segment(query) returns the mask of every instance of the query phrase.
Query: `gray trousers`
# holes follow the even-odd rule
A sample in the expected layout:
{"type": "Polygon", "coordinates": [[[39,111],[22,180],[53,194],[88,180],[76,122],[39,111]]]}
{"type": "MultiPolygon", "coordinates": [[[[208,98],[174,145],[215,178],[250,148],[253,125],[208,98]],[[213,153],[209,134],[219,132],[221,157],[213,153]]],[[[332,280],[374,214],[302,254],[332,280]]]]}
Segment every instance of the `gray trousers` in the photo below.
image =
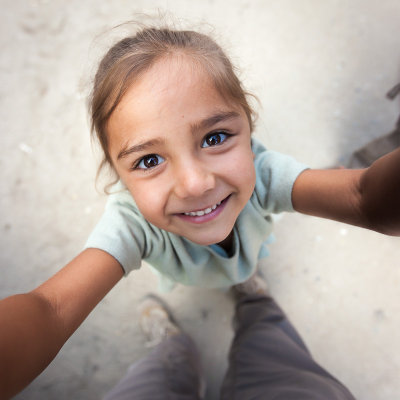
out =
{"type": "MultiPolygon", "coordinates": [[[[336,379],[314,361],[302,340],[281,309],[272,298],[261,296],[244,297],[237,303],[234,323],[235,327],[235,335],[229,354],[229,367],[221,387],[221,400],[271,399],[276,400],[349,400],[354,398],[348,390],[336,379]]],[[[159,345],[145,358],[132,365],[123,379],[106,395],[105,400],[193,400],[201,399],[200,395],[201,377],[199,356],[194,342],[184,333],[168,338],[159,345]]]]}

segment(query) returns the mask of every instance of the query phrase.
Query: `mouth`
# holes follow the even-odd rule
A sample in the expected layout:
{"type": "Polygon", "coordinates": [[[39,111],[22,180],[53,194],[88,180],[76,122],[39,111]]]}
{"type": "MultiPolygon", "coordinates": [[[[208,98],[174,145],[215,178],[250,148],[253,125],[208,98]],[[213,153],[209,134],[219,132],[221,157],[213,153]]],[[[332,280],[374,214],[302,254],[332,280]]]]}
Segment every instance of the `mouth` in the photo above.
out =
{"type": "Polygon", "coordinates": [[[201,210],[187,212],[176,214],[183,219],[190,222],[199,223],[207,222],[213,219],[221,213],[225,206],[230,196],[230,195],[221,201],[213,205],[201,210]]]}
{"type": "Polygon", "coordinates": [[[210,213],[214,210],[220,205],[221,205],[222,201],[221,201],[216,204],[210,207],[203,210],[195,211],[184,213],[182,214],[189,216],[201,216],[206,215],[210,213]]]}

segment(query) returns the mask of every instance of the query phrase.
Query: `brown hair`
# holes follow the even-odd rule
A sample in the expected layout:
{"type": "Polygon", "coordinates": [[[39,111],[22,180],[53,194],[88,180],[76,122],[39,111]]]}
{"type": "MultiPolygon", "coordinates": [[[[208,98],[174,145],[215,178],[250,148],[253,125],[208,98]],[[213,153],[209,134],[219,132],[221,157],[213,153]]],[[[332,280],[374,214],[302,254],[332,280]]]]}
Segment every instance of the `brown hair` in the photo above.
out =
{"type": "Polygon", "coordinates": [[[124,38],[111,47],[100,62],[94,81],[93,89],[89,101],[89,109],[91,117],[91,131],[93,136],[97,136],[103,151],[103,158],[99,166],[98,175],[105,166],[113,167],[108,148],[108,140],[106,127],[109,118],[127,90],[133,82],[139,78],[159,60],[170,55],[181,53],[189,56],[208,73],[217,90],[225,99],[241,106],[247,116],[251,131],[253,130],[255,114],[247,99],[250,94],[244,90],[240,81],[234,71],[234,67],[219,45],[208,36],[194,31],[182,30],[175,30],[167,28],[142,28],[136,35],[124,38]]]}

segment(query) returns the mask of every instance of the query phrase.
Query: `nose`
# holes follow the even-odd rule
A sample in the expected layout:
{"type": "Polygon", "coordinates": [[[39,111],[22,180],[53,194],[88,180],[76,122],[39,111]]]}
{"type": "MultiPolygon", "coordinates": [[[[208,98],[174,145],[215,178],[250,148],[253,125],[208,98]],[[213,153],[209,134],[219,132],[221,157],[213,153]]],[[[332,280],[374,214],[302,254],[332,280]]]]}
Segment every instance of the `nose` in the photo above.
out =
{"type": "Polygon", "coordinates": [[[191,160],[190,164],[189,166],[181,165],[177,166],[175,173],[175,181],[174,190],[177,197],[181,198],[198,197],[215,188],[215,184],[216,182],[214,173],[202,163],[191,160]]]}

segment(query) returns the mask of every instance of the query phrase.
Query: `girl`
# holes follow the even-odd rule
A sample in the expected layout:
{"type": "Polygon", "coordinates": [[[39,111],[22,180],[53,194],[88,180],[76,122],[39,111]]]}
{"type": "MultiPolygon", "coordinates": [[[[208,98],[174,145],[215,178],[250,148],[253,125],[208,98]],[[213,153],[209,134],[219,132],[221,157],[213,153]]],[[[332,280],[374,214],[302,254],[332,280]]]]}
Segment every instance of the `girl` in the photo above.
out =
{"type": "Polygon", "coordinates": [[[259,257],[264,256],[263,243],[271,233],[271,213],[295,210],[306,214],[329,218],[394,235],[400,235],[400,150],[391,153],[364,170],[312,170],[286,156],[268,150],[251,138],[254,113],[248,102],[248,96],[234,72],[231,63],[217,44],[208,37],[196,32],[149,28],[119,42],[110,49],[101,62],[95,78],[90,107],[93,127],[104,152],[102,166],[109,165],[118,175],[119,183],[110,198],[104,215],[87,242],[86,249],[54,276],[30,293],[9,297],[0,302],[1,325],[0,340],[0,354],[1,398],[11,396],[30,382],[48,365],[68,338],[112,287],[129,271],[139,267],[142,259],[147,260],[171,282],[210,287],[226,287],[246,280],[253,274],[259,257]]]}

